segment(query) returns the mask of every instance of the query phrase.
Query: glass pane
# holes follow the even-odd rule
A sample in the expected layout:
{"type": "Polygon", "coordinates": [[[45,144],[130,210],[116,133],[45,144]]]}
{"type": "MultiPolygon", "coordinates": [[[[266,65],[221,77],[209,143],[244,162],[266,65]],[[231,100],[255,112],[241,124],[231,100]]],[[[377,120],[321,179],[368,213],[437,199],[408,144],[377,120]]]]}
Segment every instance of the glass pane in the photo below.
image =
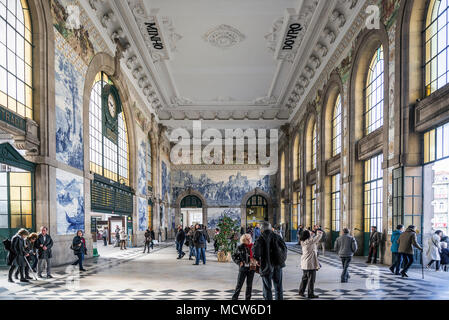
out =
{"type": "Polygon", "coordinates": [[[19,201],[10,201],[11,213],[12,214],[20,214],[21,212],[21,202],[19,201]]]}
{"type": "Polygon", "coordinates": [[[30,201],[22,201],[21,204],[22,206],[21,211],[22,209],[22,214],[27,214],[31,215],[32,213],[32,202],[30,201]]]}
{"type": "Polygon", "coordinates": [[[7,215],[8,213],[8,202],[6,201],[0,201],[0,215],[3,214],[7,215]]]}
{"type": "Polygon", "coordinates": [[[21,192],[20,187],[11,187],[10,190],[10,199],[13,200],[20,200],[21,198],[21,192]]]}
{"type": "Polygon", "coordinates": [[[19,228],[23,227],[21,216],[22,215],[11,215],[11,228],[19,228]]]}
{"type": "Polygon", "coordinates": [[[8,228],[8,215],[6,215],[0,214],[0,228],[8,228]]]}
{"type": "Polygon", "coordinates": [[[11,172],[10,175],[10,185],[13,186],[31,186],[31,173],[27,172],[19,173],[15,173],[11,172]]]}

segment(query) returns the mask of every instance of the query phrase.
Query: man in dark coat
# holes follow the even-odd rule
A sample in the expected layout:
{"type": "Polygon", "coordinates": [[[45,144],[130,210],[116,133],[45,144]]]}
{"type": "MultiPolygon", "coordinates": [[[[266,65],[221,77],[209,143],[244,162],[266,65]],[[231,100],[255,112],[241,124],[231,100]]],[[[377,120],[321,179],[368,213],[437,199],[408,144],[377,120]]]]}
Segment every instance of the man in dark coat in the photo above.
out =
{"type": "Polygon", "coordinates": [[[377,227],[373,226],[372,225],[369,241],[369,254],[366,263],[371,263],[372,259],[374,264],[378,263],[377,262],[377,255],[379,247],[381,240],[381,234],[377,231],[377,227]]]}
{"type": "Polygon", "coordinates": [[[26,263],[25,258],[30,255],[26,252],[25,243],[26,239],[29,234],[26,229],[20,229],[17,234],[12,237],[11,242],[11,249],[9,253],[8,260],[8,265],[11,265],[8,275],[8,281],[14,283],[12,276],[15,270],[15,268],[19,268],[20,278],[20,282],[29,282],[29,280],[25,278],[24,271],[26,265],[27,267],[27,261],[26,263]]]}
{"type": "Polygon", "coordinates": [[[53,241],[51,237],[48,233],[48,228],[42,225],[41,230],[35,245],[38,249],[39,262],[38,263],[38,275],[41,279],[42,277],[43,265],[45,261],[46,266],[47,278],[52,278],[51,273],[51,263],[50,259],[52,258],[52,252],[51,250],[53,245],[53,241]]]}
{"type": "Polygon", "coordinates": [[[285,267],[285,263],[278,265],[274,263],[271,249],[275,241],[283,242],[282,238],[273,232],[271,225],[268,221],[262,222],[261,231],[261,235],[254,245],[254,258],[260,263],[260,272],[263,282],[263,295],[265,300],[272,300],[272,282],[275,290],[275,300],[283,300],[282,275],[282,268],[285,267]]]}
{"type": "Polygon", "coordinates": [[[179,225],[177,230],[176,239],[176,248],[178,252],[178,255],[177,259],[181,259],[185,254],[182,250],[186,236],[186,235],[182,227],[182,226],[179,225]]]}

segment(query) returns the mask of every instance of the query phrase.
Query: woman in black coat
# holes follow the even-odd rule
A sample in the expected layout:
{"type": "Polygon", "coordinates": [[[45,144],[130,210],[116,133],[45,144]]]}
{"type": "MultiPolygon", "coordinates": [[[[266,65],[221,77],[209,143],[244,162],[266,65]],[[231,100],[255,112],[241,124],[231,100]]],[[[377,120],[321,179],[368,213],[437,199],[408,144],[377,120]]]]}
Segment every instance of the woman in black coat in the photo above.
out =
{"type": "Polygon", "coordinates": [[[252,292],[252,285],[254,277],[255,271],[251,266],[255,266],[255,261],[253,257],[253,247],[252,238],[250,234],[243,234],[240,239],[241,244],[236,248],[236,250],[232,256],[233,261],[239,266],[239,272],[237,281],[237,285],[233,297],[232,295],[232,300],[238,300],[239,295],[246,278],[246,290],[245,299],[250,301],[252,292]]]}
{"type": "Polygon", "coordinates": [[[71,265],[75,265],[79,264],[79,270],[82,271],[87,271],[83,268],[83,264],[84,257],[87,253],[86,242],[84,237],[83,236],[83,231],[78,229],[77,234],[73,239],[72,246],[74,253],[78,258],[78,260],[71,265]]]}
{"type": "Polygon", "coordinates": [[[8,281],[13,283],[12,276],[16,268],[18,268],[20,275],[20,282],[30,282],[24,275],[24,270],[27,265],[26,258],[29,255],[26,250],[25,243],[27,237],[30,233],[25,229],[20,229],[17,234],[12,237],[11,242],[11,249],[8,255],[8,265],[11,265],[8,275],[8,281]]]}

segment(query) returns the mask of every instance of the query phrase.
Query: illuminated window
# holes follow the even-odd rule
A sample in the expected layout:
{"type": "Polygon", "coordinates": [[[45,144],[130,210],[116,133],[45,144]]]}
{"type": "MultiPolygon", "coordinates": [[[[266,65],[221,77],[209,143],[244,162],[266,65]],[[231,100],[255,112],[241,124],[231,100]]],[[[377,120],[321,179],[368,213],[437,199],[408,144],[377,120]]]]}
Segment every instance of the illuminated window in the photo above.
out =
{"type": "Polygon", "coordinates": [[[281,190],[284,190],[285,186],[285,156],[284,151],[281,156],[281,177],[280,175],[281,183],[281,190]]]}
{"type": "Polygon", "coordinates": [[[381,127],[383,124],[383,119],[384,85],[384,67],[383,48],[381,45],[376,51],[373,57],[372,57],[368,72],[365,90],[366,105],[365,108],[365,123],[366,135],[381,127]]]}
{"type": "Polygon", "coordinates": [[[152,201],[149,200],[148,203],[148,228],[151,230],[153,227],[153,205],[152,201]]]}
{"type": "Polygon", "coordinates": [[[341,151],[341,97],[342,96],[338,95],[333,112],[332,125],[332,155],[334,156],[338,155],[341,151]]]}
{"type": "Polygon", "coordinates": [[[300,193],[298,192],[294,192],[293,194],[293,198],[292,217],[292,228],[293,230],[297,230],[297,228],[300,223],[300,193]]]}
{"type": "Polygon", "coordinates": [[[294,180],[299,180],[300,178],[300,152],[299,135],[297,135],[295,139],[293,155],[294,157],[294,165],[293,170],[294,170],[293,174],[294,180]]]}
{"type": "Polygon", "coordinates": [[[129,156],[128,139],[126,123],[123,111],[118,114],[118,144],[114,143],[103,134],[102,89],[106,84],[113,84],[112,80],[104,73],[101,72],[96,75],[90,98],[89,115],[90,151],[90,170],[111,180],[129,185],[129,156]]]}
{"type": "Polygon", "coordinates": [[[9,228],[14,229],[23,228],[32,229],[34,226],[33,220],[32,187],[32,173],[27,171],[12,167],[4,164],[0,164],[0,228],[9,228]]]}
{"type": "Polygon", "coordinates": [[[152,186],[152,154],[151,139],[148,140],[147,153],[147,157],[148,155],[147,162],[147,174],[148,186],[152,186]]]}
{"type": "Polygon", "coordinates": [[[424,162],[427,163],[443,159],[449,157],[449,123],[446,124],[429,131],[424,134],[424,162]]]}
{"type": "Polygon", "coordinates": [[[335,232],[339,232],[340,230],[340,221],[341,217],[340,206],[340,174],[337,174],[332,176],[331,188],[332,188],[331,195],[331,199],[332,221],[332,231],[335,232]]]}
{"type": "Polygon", "coordinates": [[[448,0],[431,0],[427,14],[425,34],[425,96],[427,96],[439,89],[448,83],[447,75],[448,73],[448,38],[448,0]]]}
{"type": "Polygon", "coordinates": [[[8,109],[18,114],[23,117],[33,118],[32,83],[32,32],[30,15],[28,5],[26,0],[0,0],[0,106],[8,109]]]}
{"type": "Polygon", "coordinates": [[[317,219],[316,200],[316,184],[315,184],[310,187],[311,197],[311,204],[310,202],[311,210],[311,214],[312,228],[316,223],[317,225],[317,219]]]}
{"type": "Polygon", "coordinates": [[[312,146],[311,144],[312,150],[312,155],[311,153],[312,159],[311,157],[312,165],[312,170],[316,169],[317,165],[317,130],[316,121],[313,126],[312,135],[312,146]]]}
{"type": "Polygon", "coordinates": [[[378,231],[382,230],[382,217],[383,181],[383,175],[382,166],[383,156],[382,154],[365,161],[364,192],[364,206],[365,232],[370,232],[371,226],[376,226],[378,231]]]}

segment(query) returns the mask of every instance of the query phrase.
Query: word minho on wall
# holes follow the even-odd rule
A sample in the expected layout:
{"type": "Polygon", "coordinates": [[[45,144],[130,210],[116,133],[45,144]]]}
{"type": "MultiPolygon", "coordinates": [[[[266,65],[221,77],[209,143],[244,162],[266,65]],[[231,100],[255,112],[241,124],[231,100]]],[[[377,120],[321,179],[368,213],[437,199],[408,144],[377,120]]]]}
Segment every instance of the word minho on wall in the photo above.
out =
{"type": "Polygon", "coordinates": [[[150,22],[152,23],[145,23],[146,29],[152,43],[154,49],[159,50],[163,50],[164,48],[158,27],[157,27],[155,22],[150,22]]]}

